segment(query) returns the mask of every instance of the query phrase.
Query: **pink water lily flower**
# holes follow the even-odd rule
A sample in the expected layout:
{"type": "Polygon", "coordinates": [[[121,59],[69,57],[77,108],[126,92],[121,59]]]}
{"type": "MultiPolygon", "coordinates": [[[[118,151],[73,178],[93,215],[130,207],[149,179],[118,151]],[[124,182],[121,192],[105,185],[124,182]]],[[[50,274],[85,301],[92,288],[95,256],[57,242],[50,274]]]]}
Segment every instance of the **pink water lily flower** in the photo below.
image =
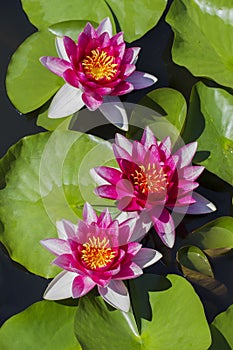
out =
{"type": "Polygon", "coordinates": [[[98,216],[90,204],[86,203],[83,212],[83,221],[79,221],[77,226],[68,221],[64,220],[57,223],[58,234],[59,238],[47,239],[40,242],[57,257],[52,262],[64,270],[56,276],[48,286],[43,297],[49,300],[57,300],[71,297],[78,298],[86,294],[96,286],[103,299],[114,307],[126,312],[129,310],[130,304],[129,294],[123,280],[135,278],[139,276],[143,273],[142,269],[158,261],[162,255],[154,249],[147,248],[143,248],[140,243],[131,241],[137,217],[128,219],[121,222],[112,219],[108,209],[104,211],[98,216]]]}
{"type": "Polygon", "coordinates": [[[197,148],[197,143],[195,142],[185,145],[172,154],[170,137],[167,137],[159,143],[148,126],[144,131],[141,141],[135,141],[131,142],[120,134],[116,134],[115,143],[113,146],[114,153],[120,169],[103,166],[98,167],[94,169],[96,182],[98,177],[106,182],[96,188],[95,193],[101,197],[117,200],[117,205],[120,210],[127,211],[147,212],[150,217],[156,231],[166,246],[173,247],[175,239],[175,227],[171,211],[192,214],[208,213],[216,210],[215,206],[202,196],[192,191],[200,185],[195,181],[205,168],[202,166],[192,166],[191,163],[197,148]]]}
{"type": "Polygon", "coordinates": [[[127,130],[127,116],[118,96],[126,94],[135,89],[141,89],[150,86],[156,82],[157,78],[148,73],[137,71],[135,65],[140,49],[139,47],[126,48],[122,32],[112,36],[112,26],[109,18],[105,18],[96,29],[88,22],[80,35],[76,44],[69,36],[56,39],[56,46],[59,57],[44,56],[40,58],[41,63],[52,72],[64,79],[66,83],[61,88],[54,97],[50,106],[48,114],[50,118],[58,118],[67,116],[74,113],[79,110],[85,105],[92,111],[99,109],[109,121],[124,130],[127,130]]]}

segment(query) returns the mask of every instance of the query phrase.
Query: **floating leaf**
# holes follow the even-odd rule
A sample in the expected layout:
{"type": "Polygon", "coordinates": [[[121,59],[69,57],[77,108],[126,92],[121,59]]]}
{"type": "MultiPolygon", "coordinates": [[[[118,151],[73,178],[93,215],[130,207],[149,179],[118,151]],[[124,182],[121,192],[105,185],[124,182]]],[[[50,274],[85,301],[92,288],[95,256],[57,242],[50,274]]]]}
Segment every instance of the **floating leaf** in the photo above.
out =
{"type": "Polygon", "coordinates": [[[121,0],[120,2],[115,0],[89,0],[68,0],[62,3],[60,0],[52,0],[48,1],[44,0],[22,0],[24,10],[27,14],[31,22],[39,29],[45,28],[55,23],[67,21],[82,20],[90,20],[99,23],[106,17],[110,17],[114,25],[112,14],[109,8],[109,6],[116,16],[120,24],[122,32],[124,31],[126,41],[131,42],[141,37],[142,36],[156,25],[163,13],[167,4],[167,0],[145,1],[147,0],[121,0]],[[146,15],[141,16],[142,11],[146,15]]]}
{"type": "Polygon", "coordinates": [[[46,0],[22,0],[23,8],[32,24],[36,26],[40,30],[44,28],[50,27],[52,25],[59,22],[70,21],[85,20],[86,22],[89,20],[99,23],[106,17],[110,17],[113,25],[114,23],[113,18],[111,12],[108,7],[104,0],[65,0],[67,1],[53,0],[48,1],[46,0]]]}
{"type": "Polygon", "coordinates": [[[38,61],[41,56],[58,56],[55,47],[55,36],[47,30],[46,30],[32,34],[22,43],[13,55],[8,68],[6,80],[6,85],[8,96],[15,107],[21,112],[25,114],[34,110],[40,107],[51,98],[54,94],[63,84],[63,79],[50,72],[38,61]]]}
{"type": "Polygon", "coordinates": [[[191,282],[195,283],[208,290],[212,293],[218,295],[226,295],[228,291],[224,284],[215,279],[210,263],[206,256],[202,250],[195,246],[184,246],[179,249],[177,255],[177,261],[185,277],[189,279],[191,282]]]}
{"type": "Polygon", "coordinates": [[[214,277],[210,264],[206,256],[202,250],[195,246],[184,246],[186,247],[181,247],[178,251],[177,256],[177,260],[180,265],[183,271],[182,267],[188,268],[189,270],[193,270],[202,274],[210,277],[214,277]]]}
{"type": "MultiPolygon", "coordinates": [[[[140,117],[140,123],[142,124],[142,128],[145,128],[148,124],[153,131],[156,135],[157,131],[158,127],[163,134],[163,138],[169,134],[173,141],[176,141],[179,135],[183,128],[186,119],[187,107],[185,99],[182,94],[178,91],[170,88],[161,88],[149,92],[146,96],[141,99],[140,104],[153,110],[158,113],[154,114],[152,113],[148,113],[147,117],[142,119],[140,117]],[[159,122],[160,127],[157,126],[159,122]],[[161,118],[158,118],[160,114],[161,118]],[[160,129],[164,125],[164,128],[160,129]]],[[[131,119],[132,123],[135,117],[135,116],[131,119]]]]}
{"type": "Polygon", "coordinates": [[[120,0],[122,1],[114,0],[106,0],[106,1],[113,11],[117,18],[119,22],[122,31],[124,32],[126,41],[131,42],[141,37],[142,36],[156,25],[163,13],[165,9],[167,4],[167,0],[158,0],[154,1],[140,0],[120,0]],[[143,16],[141,15],[143,12],[143,16]]]}
{"type": "Polygon", "coordinates": [[[91,23],[94,27],[97,27],[98,25],[99,24],[93,21],[81,20],[73,20],[71,21],[67,21],[56,23],[52,25],[49,27],[49,31],[55,35],[61,37],[65,35],[70,37],[75,41],[77,42],[78,37],[79,33],[83,30],[87,22],[91,23]]]}
{"type": "Polygon", "coordinates": [[[232,57],[233,39],[232,12],[232,0],[214,0],[210,1],[202,0],[174,0],[166,17],[166,21],[171,25],[175,35],[172,50],[172,57],[175,63],[184,66],[196,76],[208,77],[225,86],[233,87],[233,61],[232,57]]]}
{"type": "Polygon", "coordinates": [[[190,107],[187,120],[187,124],[183,136],[186,142],[197,139],[198,143],[198,153],[194,161],[206,167],[211,172],[230,184],[233,185],[233,125],[232,121],[233,109],[233,96],[224,90],[223,89],[206,87],[203,83],[199,82],[195,86],[192,93],[190,107]]]}
{"type": "Polygon", "coordinates": [[[48,110],[50,103],[50,101],[49,101],[41,108],[38,115],[36,124],[39,126],[43,127],[45,130],[52,131],[56,130],[57,128],[59,129],[66,130],[68,129],[70,124],[73,117],[74,116],[70,116],[62,118],[49,118],[48,115],[48,110]]]}
{"type": "Polygon", "coordinates": [[[129,122],[130,124],[129,130],[126,137],[133,139],[140,139],[143,131],[147,125],[149,126],[159,140],[163,139],[169,135],[173,144],[179,139],[180,133],[184,125],[186,117],[187,107],[185,99],[179,91],[169,88],[161,88],[152,91],[140,100],[139,104],[133,107],[129,122]]]}
{"type": "Polygon", "coordinates": [[[229,350],[233,349],[233,331],[232,333],[233,325],[233,305],[231,305],[226,311],[216,316],[210,327],[211,328],[212,338],[212,344],[209,349],[210,350],[229,350]]]}
{"type": "MultiPolygon", "coordinates": [[[[97,205],[97,210],[101,210],[113,201],[98,198],[94,193],[95,184],[89,173],[90,169],[98,165],[104,164],[109,160],[114,159],[111,147],[108,142],[92,136],[72,131],[57,131],[51,133],[47,132],[24,138],[11,148],[7,154],[0,162],[0,167],[5,177],[1,182],[7,184],[0,192],[0,218],[4,227],[4,232],[0,235],[0,239],[7,248],[12,259],[18,262],[34,273],[46,277],[52,277],[58,272],[58,268],[51,265],[52,257],[39,243],[41,239],[57,237],[55,222],[64,218],[76,223],[78,219],[82,217],[83,206],[86,201],[93,205],[97,205]]],[[[112,161],[111,165],[116,165],[112,161]]]]}
{"type": "Polygon", "coordinates": [[[6,350],[20,350],[24,349],[41,350],[82,350],[76,339],[73,330],[73,325],[76,307],[72,306],[66,306],[55,302],[47,301],[42,301],[34,304],[22,312],[12,317],[4,323],[0,330],[0,348],[6,350]]]}
{"type": "Polygon", "coordinates": [[[118,310],[113,310],[103,301],[101,297],[93,298],[91,295],[81,298],[76,315],[75,328],[76,335],[81,345],[83,350],[90,350],[95,349],[104,350],[109,348],[109,344],[111,344],[111,350],[135,350],[139,349],[152,350],[176,350],[192,348],[202,350],[207,349],[210,344],[210,334],[209,329],[200,300],[189,283],[182,277],[175,275],[167,275],[167,285],[160,276],[152,275],[145,275],[130,282],[132,296],[133,310],[137,299],[138,306],[142,308],[138,310],[141,315],[145,315],[145,308],[151,308],[151,319],[141,318],[141,333],[138,332],[132,313],[123,313],[118,310]]]}
{"type": "Polygon", "coordinates": [[[185,240],[185,244],[198,246],[202,250],[212,249],[233,248],[233,217],[228,216],[224,216],[210,222],[199,228],[195,230],[191,233],[189,235],[185,240]]]}

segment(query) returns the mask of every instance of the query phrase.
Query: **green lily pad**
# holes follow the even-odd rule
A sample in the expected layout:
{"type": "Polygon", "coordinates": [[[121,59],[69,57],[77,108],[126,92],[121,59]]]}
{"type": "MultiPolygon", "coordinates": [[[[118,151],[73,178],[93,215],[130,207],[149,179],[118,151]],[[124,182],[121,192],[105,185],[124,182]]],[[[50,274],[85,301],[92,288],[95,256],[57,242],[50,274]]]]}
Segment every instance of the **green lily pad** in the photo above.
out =
{"type": "Polygon", "coordinates": [[[119,22],[121,29],[125,34],[125,41],[131,42],[141,37],[142,36],[156,25],[161,17],[165,9],[167,4],[167,0],[158,0],[154,1],[140,0],[120,0],[122,1],[114,0],[106,0],[106,1],[116,16],[119,22]]]}
{"type": "Polygon", "coordinates": [[[233,325],[233,305],[231,305],[227,310],[216,316],[210,327],[211,328],[212,338],[212,344],[209,349],[210,350],[229,350],[233,349],[233,331],[232,333],[233,325]]]}
{"type": "Polygon", "coordinates": [[[113,18],[111,12],[108,7],[104,0],[68,0],[64,1],[56,0],[52,0],[48,1],[44,0],[22,0],[23,8],[27,15],[31,23],[41,30],[41,29],[49,27],[54,24],[60,22],[68,21],[85,20],[86,22],[89,20],[99,23],[106,17],[110,17],[113,25],[114,23],[113,18]]]}
{"type": "MultiPolygon", "coordinates": [[[[114,159],[113,166],[115,161],[111,148],[108,142],[92,136],[72,131],[56,131],[51,133],[47,132],[24,138],[11,148],[0,163],[4,177],[0,182],[5,186],[0,192],[0,219],[4,227],[4,231],[0,236],[0,240],[6,247],[12,259],[18,262],[32,272],[47,278],[52,277],[58,272],[58,268],[50,264],[53,259],[52,255],[40,245],[40,239],[57,237],[55,222],[64,218],[75,223],[82,215],[83,203],[88,202],[93,205],[100,211],[110,203],[112,207],[112,201],[99,198],[94,193],[95,184],[89,173],[90,169],[114,159]]],[[[117,208],[112,208],[115,216],[117,208]]]]}
{"type": "Polygon", "coordinates": [[[126,41],[131,42],[139,38],[155,26],[161,17],[167,5],[167,0],[146,1],[122,0],[120,2],[115,0],[91,0],[68,0],[62,3],[58,0],[47,1],[43,0],[22,0],[24,10],[27,14],[31,23],[40,29],[45,28],[51,25],[59,22],[79,20],[90,20],[99,23],[106,17],[110,17],[115,31],[115,28],[113,18],[111,11],[115,14],[119,22],[122,31],[124,31],[126,41]],[[141,16],[142,11],[146,16],[141,16]]]}
{"type": "Polygon", "coordinates": [[[50,26],[49,29],[50,32],[57,36],[61,36],[61,37],[65,35],[70,37],[75,41],[77,42],[77,39],[79,34],[84,28],[87,22],[89,22],[95,27],[99,26],[97,25],[99,24],[93,21],[75,20],[71,20],[73,21],[67,21],[56,23],[50,26]]]}
{"type": "Polygon", "coordinates": [[[48,110],[50,103],[50,101],[48,101],[40,110],[37,119],[36,124],[39,126],[43,127],[45,130],[52,131],[56,130],[57,128],[59,129],[66,130],[68,129],[70,124],[73,117],[72,115],[67,117],[61,118],[49,118],[48,115],[48,110]]]}
{"type": "Polygon", "coordinates": [[[12,317],[4,323],[0,330],[0,348],[6,350],[23,350],[21,349],[44,350],[81,350],[81,347],[75,337],[73,330],[73,325],[76,307],[72,306],[68,306],[49,301],[42,301],[34,304],[22,312],[12,317]]]}
{"type": "Polygon", "coordinates": [[[232,57],[233,37],[233,30],[231,17],[232,9],[232,0],[226,0],[199,1],[191,0],[174,0],[166,17],[166,21],[170,24],[174,32],[174,40],[172,50],[172,57],[175,63],[186,67],[195,76],[207,77],[224,86],[233,87],[233,61],[232,57]]]}
{"type": "Polygon", "coordinates": [[[149,350],[170,350],[191,349],[202,350],[207,349],[211,342],[209,328],[206,320],[201,302],[190,284],[182,277],[175,275],[167,275],[167,287],[160,276],[152,275],[145,275],[141,277],[130,281],[130,288],[132,300],[133,310],[136,309],[141,315],[141,328],[139,333],[132,313],[122,313],[121,311],[112,309],[99,297],[94,298],[91,294],[80,299],[75,322],[75,332],[83,350],[90,350],[94,349],[105,350],[109,348],[109,344],[111,344],[111,350],[136,350],[140,349],[149,350]],[[145,312],[146,308],[150,310],[150,318],[145,312]]]}
{"type": "Polygon", "coordinates": [[[6,79],[6,86],[8,95],[12,103],[20,112],[25,114],[34,110],[40,107],[52,97],[55,93],[64,83],[63,79],[54,74],[49,71],[40,63],[39,58],[42,56],[58,56],[55,47],[55,36],[47,30],[43,31],[34,33],[21,44],[12,57],[8,69],[6,79]]]}
{"type": "Polygon", "coordinates": [[[233,96],[223,89],[217,88],[211,88],[200,82],[194,86],[192,93],[190,105],[188,114],[186,127],[183,136],[184,140],[189,142],[195,139],[198,141],[198,151],[194,161],[195,162],[205,166],[207,170],[208,170],[233,186],[233,175],[232,171],[233,165],[233,125],[232,121],[233,107],[233,96]]]}
{"type": "Polygon", "coordinates": [[[221,217],[208,223],[201,227],[195,230],[191,233],[189,235],[185,240],[185,244],[194,245],[199,247],[199,248],[204,250],[211,249],[233,248],[233,217],[225,216],[226,217],[221,217]]]}
{"type": "Polygon", "coordinates": [[[187,105],[184,97],[179,91],[169,88],[162,88],[151,91],[140,100],[138,105],[134,108],[129,121],[130,125],[127,137],[134,139],[140,139],[142,132],[146,126],[149,126],[156,136],[160,140],[168,136],[170,136],[173,146],[177,140],[178,140],[186,119],[187,105]]]}

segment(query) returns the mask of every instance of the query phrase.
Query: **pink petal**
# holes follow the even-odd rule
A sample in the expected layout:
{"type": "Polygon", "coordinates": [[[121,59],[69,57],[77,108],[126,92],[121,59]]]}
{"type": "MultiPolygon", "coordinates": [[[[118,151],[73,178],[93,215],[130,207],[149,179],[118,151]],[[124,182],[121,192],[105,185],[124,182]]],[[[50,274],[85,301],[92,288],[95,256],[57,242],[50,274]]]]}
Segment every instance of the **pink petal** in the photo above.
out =
{"type": "Polygon", "coordinates": [[[142,269],[147,267],[153,264],[159,260],[160,258],[161,260],[162,255],[161,253],[153,249],[147,248],[142,248],[133,259],[133,263],[134,262],[142,269]]]}
{"type": "Polygon", "coordinates": [[[120,199],[118,203],[117,204],[118,209],[124,211],[139,211],[143,209],[141,205],[141,203],[140,205],[135,197],[127,196],[123,197],[125,198],[120,199]]]}
{"type": "Polygon", "coordinates": [[[72,56],[75,56],[77,52],[77,46],[75,42],[74,42],[70,37],[66,36],[65,35],[63,39],[66,52],[69,58],[72,56]]]}
{"type": "Polygon", "coordinates": [[[59,300],[68,298],[72,297],[72,284],[74,279],[77,275],[77,274],[73,272],[63,271],[57,275],[50,283],[46,289],[43,298],[49,300],[59,300]]]}
{"type": "Polygon", "coordinates": [[[93,38],[96,36],[96,32],[93,26],[88,22],[84,28],[83,33],[85,33],[88,37],[93,38]]]}
{"type": "Polygon", "coordinates": [[[112,36],[112,25],[109,17],[106,18],[101,22],[96,30],[97,35],[100,36],[102,33],[107,32],[111,38],[112,36]]]}
{"type": "Polygon", "coordinates": [[[128,130],[128,121],[127,114],[124,107],[123,103],[120,100],[118,96],[110,96],[106,95],[103,100],[104,102],[99,108],[100,111],[110,123],[123,130],[126,131],[128,130]]]}
{"type": "Polygon", "coordinates": [[[116,218],[120,223],[119,226],[119,236],[118,240],[119,242],[119,246],[125,245],[127,243],[131,240],[136,226],[139,219],[139,215],[136,213],[131,213],[131,215],[127,215],[128,217],[126,220],[122,221],[121,221],[123,216],[122,213],[116,218]]]}
{"type": "Polygon", "coordinates": [[[141,249],[142,245],[140,243],[136,242],[130,242],[129,244],[128,242],[127,253],[127,254],[131,254],[129,255],[135,256],[141,249]]]}
{"type": "Polygon", "coordinates": [[[144,131],[141,139],[141,143],[144,145],[146,149],[148,149],[153,145],[155,145],[157,148],[157,141],[153,133],[149,127],[146,127],[144,131]]]}
{"type": "Polygon", "coordinates": [[[103,102],[103,98],[98,94],[93,92],[94,93],[89,94],[84,92],[82,95],[82,99],[85,104],[89,110],[93,111],[100,107],[100,106],[103,102]]]}
{"type": "Polygon", "coordinates": [[[96,223],[98,219],[98,217],[95,211],[92,206],[88,203],[86,203],[84,204],[83,215],[83,219],[85,222],[85,223],[89,224],[96,223]]]}
{"type": "Polygon", "coordinates": [[[142,165],[143,162],[146,154],[146,149],[144,145],[140,142],[138,141],[134,141],[133,144],[132,155],[132,159],[134,159],[135,163],[139,165],[139,166],[142,165]]]}
{"type": "Polygon", "coordinates": [[[211,213],[214,211],[216,211],[216,206],[211,202],[207,199],[199,194],[195,192],[193,192],[192,195],[193,199],[197,201],[196,202],[185,207],[177,207],[175,206],[173,210],[176,212],[181,213],[194,215],[197,214],[204,214],[211,213]]]}
{"type": "Polygon", "coordinates": [[[113,199],[117,199],[118,195],[116,191],[116,187],[113,185],[101,185],[103,186],[99,186],[95,189],[95,193],[99,196],[105,198],[113,199]]]}
{"type": "Polygon", "coordinates": [[[136,241],[138,241],[139,242],[147,233],[150,229],[152,225],[151,218],[146,209],[139,213],[141,214],[137,214],[138,217],[132,235],[130,239],[131,242],[136,241]]]}
{"type": "Polygon", "coordinates": [[[171,140],[169,136],[167,137],[163,140],[161,142],[158,147],[165,153],[166,158],[168,158],[171,154],[171,140]]]}
{"type": "Polygon", "coordinates": [[[73,298],[78,298],[86,294],[92,289],[95,287],[96,283],[92,281],[92,280],[90,277],[82,275],[78,275],[73,281],[72,288],[72,294],[73,298]]]}
{"type": "Polygon", "coordinates": [[[67,69],[63,74],[63,79],[72,86],[76,88],[79,88],[80,84],[79,80],[75,72],[71,69],[67,69]]]}
{"type": "Polygon", "coordinates": [[[132,84],[133,84],[135,90],[136,89],[142,89],[150,86],[157,82],[158,79],[154,76],[148,73],[140,72],[141,71],[136,71],[131,74],[126,80],[132,84]]]}
{"type": "Polygon", "coordinates": [[[130,161],[128,162],[132,162],[132,156],[127,152],[128,151],[124,149],[116,144],[113,144],[112,146],[114,154],[117,160],[118,159],[124,159],[130,161]]]}
{"type": "Polygon", "coordinates": [[[122,95],[126,94],[130,92],[134,89],[134,86],[130,83],[126,81],[123,81],[116,86],[111,94],[112,95],[122,95]]]}
{"type": "Polygon", "coordinates": [[[122,135],[118,133],[115,136],[115,141],[116,145],[117,145],[126,150],[130,154],[132,154],[132,149],[133,143],[125,137],[122,135]]]}
{"type": "Polygon", "coordinates": [[[62,254],[64,255],[60,255],[55,259],[53,260],[53,264],[54,264],[65,270],[71,271],[73,272],[77,271],[76,265],[76,261],[73,256],[72,254],[62,254]]]}
{"type": "Polygon", "coordinates": [[[114,46],[112,47],[117,46],[121,44],[124,43],[123,32],[120,32],[118,33],[111,38],[111,45],[114,46]]]}
{"type": "Polygon", "coordinates": [[[58,235],[60,239],[74,238],[76,235],[77,230],[77,226],[75,225],[71,222],[63,219],[64,220],[58,221],[56,222],[57,232],[58,230],[58,235]]]}
{"type": "Polygon", "coordinates": [[[49,118],[60,118],[65,117],[71,115],[76,112],[82,108],[84,104],[81,97],[82,92],[78,89],[71,86],[67,84],[66,84],[62,86],[54,97],[49,108],[48,114],[49,118]]]}
{"type": "Polygon", "coordinates": [[[191,181],[183,179],[180,179],[178,182],[179,193],[180,193],[184,194],[183,193],[191,191],[199,186],[200,185],[196,182],[191,181]],[[181,190],[182,188],[182,192],[181,190]]]}
{"type": "Polygon", "coordinates": [[[180,170],[179,171],[179,177],[182,177],[186,179],[187,180],[193,181],[197,179],[204,170],[206,168],[203,166],[188,166],[186,167],[185,167],[180,170]]]}
{"type": "Polygon", "coordinates": [[[163,208],[162,214],[158,217],[155,212],[154,214],[153,212],[152,219],[153,223],[156,231],[160,238],[163,242],[166,245],[170,248],[172,248],[174,244],[175,240],[175,229],[173,220],[171,216],[167,210],[163,208]]]}
{"type": "Polygon", "coordinates": [[[41,240],[40,243],[53,254],[58,256],[67,253],[72,254],[69,244],[66,240],[58,239],[54,238],[56,239],[49,239],[41,240]]]}
{"type": "Polygon", "coordinates": [[[98,286],[98,289],[100,294],[105,301],[114,307],[121,310],[125,312],[128,312],[130,307],[130,300],[129,296],[128,291],[123,282],[121,281],[116,280],[112,280],[107,287],[102,287],[98,286]]]}
{"type": "Polygon", "coordinates": [[[127,179],[121,179],[121,180],[117,182],[116,186],[115,186],[117,194],[117,198],[119,199],[126,196],[133,196],[134,192],[134,188],[131,182],[127,179]]]}
{"type": "Polygon", "coordinates": [[[122,79],[124,79],[131,75],[135,70],[136,69],[135,65],[131,64],[125,64],[121,69],[121,75],[122,79]]]}
{"type": "Polygon", "coordinates": [[[97,174],[110,183],[114,185],[116,185],[117,182],[120,181],[122,174],[118,169],[110,167],[104,166],[101,166],[94,168],[97,174]]]}
{"type": "Polygon", "coordinates": [[[111,224],[112,220],[111,216],[107,207],[100,215],[97,222],[98,226],[98,227],[102,228],[106,228],[111,224]]]}
{"type": "Polygon", "coordinates": [[[61,77],[63,77],[63,75],[64,71],[70,68],[71,68],[71,64],[67,61],[63,59],[55,57],[48,56],[44,56],[40,58],[40,62],[48,69],[55,74],[61,77]]]}
{"type": "Polygon", "coordinates": [[[139,276],[143,274],[143,272],[142,270],[137,263],[133,262],[129,262],[131,263],[122,266],[120,272],[116,275],[114,276],[114,280],[118,280],[131,279],[139,276]]]}
{"type": "Polygon", "coordinates": [[[140,47],[133,47],[126,49],[125,52],[122,62],[124,64],[126,63],[135,64],[139,53],[141,49],[140,47]]]}
{"type": "Polygon", "coordinates": [[[179,157],[179,161],[177,165],[178,168],[183,168],[186,166],[190,165],[194,156],[196,152],[197,146],[197,142],[193,142],[184,146],[175,152],[174,155],[178,155],[179,157]]]}

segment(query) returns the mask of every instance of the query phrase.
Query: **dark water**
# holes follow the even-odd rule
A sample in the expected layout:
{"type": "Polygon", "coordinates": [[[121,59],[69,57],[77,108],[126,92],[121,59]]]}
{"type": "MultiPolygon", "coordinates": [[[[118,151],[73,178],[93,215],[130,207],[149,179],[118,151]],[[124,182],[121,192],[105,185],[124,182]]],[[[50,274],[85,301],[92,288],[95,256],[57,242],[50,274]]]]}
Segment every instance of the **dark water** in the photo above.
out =
{"type": "MultiPolygon", "coordinates": [[[[0,56],[1,64],[0,93],[1,101],[0,156],[4,155],[8,148],[24,136],[40,132],[45,130],[36,126],[35,120],[19,114],[12,105],[6,94],[5,87],[5,75],[10,58],[16,49],[35,29],[28,21],[26,16],[22,10],[19,0],[11,0],[4,3],[4,8],[0,13],[0,29],[1,52],[0,56]]],[[[159,77],[156,87],[170,87],[180,90],[188,101],[192,86],[197,80],[184,68],[177,66],[172,62],[170,53],[173,36],[170,28],[165,22],[163,17],[156,28],[147,33],[144,37],[133,44],[133,46],[142,46],[140,57],[137,64],[138,69],[147,71],[159,77]]],[[[48,281],[26,271],[16,263],[12,262],[4,251],[0,249],[0,325],[8,318],[24,309],[41,298],[48,281]]],[[[209,221],[224,215],[232,215],[231,208],[231,196],[232,188],[214,176],[210,180],[206,171],[200,179],[201,186],[199,190],[217,205],[218,211],[212,214],[196,218],[185,218],[185,229],[189,231],[200,226],[209,221]]],[[[199,287],[195,286],[204,304],[208,320],[211,321],[216,314],[224,310],[228,305],[233,303],[232,255],[211,260],[217,278],[226,285],[229,291],[225,298],[213,296],[199,287]]],[[[173,257],[171,264],[166,268],[161,264],[156,267],[158,273],[179,273],[173,257]]],[[[145,90],[131,93],[126,102],[136,102],[151,88],[145,90]]],[[[106,131],[104,137],[109,136],[106,131]]]]}

